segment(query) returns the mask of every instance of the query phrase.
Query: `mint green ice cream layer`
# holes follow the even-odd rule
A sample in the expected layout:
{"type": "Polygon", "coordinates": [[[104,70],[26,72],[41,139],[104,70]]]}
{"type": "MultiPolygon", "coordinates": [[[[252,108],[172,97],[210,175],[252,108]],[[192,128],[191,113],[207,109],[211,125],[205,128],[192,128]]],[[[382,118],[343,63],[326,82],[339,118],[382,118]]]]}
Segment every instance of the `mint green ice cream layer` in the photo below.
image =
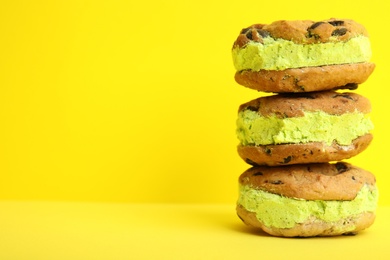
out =
{"type": "Polygon", "coordinates": [[[324,142],[329,145],[334,141],[341,145],[349,145],[355,139],[368,133],[373,129],[373,125],[368,116],[360,112],[347,113],[340,115],[332,115],[321,111],[313,112],[305,112],[303,117],[280,118],[276,116],[262,117],[258,112],[250,110],[243,110],[238,113],[236,134],[239,140],[242,145],[261,145],[284,144],[297,143],[320,142],[324,142]]]}
{"type": "Polygon", "coordinates": [[[307,200],[291,198],[286,197],[260,190],[254,189],[246,185],[240,185],[240,195],[237,203],[242,206],[247,210],[255,213],[258,220],[266,226],[280,228],[292,228],[298,223],[302,223],[312,217],[319,219],[326,222],[335,222],[348,217],[366,212],[375,212],[377,206],[378,196],[378,189],[370,190],[367,184],[359,191],[355,199],[348,201],[342,201],[332,200],[328,201],[322,200],[307,200]]]}
{"type": "Polygon", "coordinates": [[[261,70],[282,70],[290,68],[297,68],[315,66],[331,65],[366,62],[370,60],[372,53],[369,38],[365,36],[361,35],[350,39],[346,42],[342,41],[332,41],[324,43],[306,44],[299,44],[283,39],[275,39],[271,37],[267,37],[263,38],[263,43],[256,42],[252,41],[242,48],[236,47],[232,50],[233,63],[237,71],[246,70],[258,71],[261,70]]]}

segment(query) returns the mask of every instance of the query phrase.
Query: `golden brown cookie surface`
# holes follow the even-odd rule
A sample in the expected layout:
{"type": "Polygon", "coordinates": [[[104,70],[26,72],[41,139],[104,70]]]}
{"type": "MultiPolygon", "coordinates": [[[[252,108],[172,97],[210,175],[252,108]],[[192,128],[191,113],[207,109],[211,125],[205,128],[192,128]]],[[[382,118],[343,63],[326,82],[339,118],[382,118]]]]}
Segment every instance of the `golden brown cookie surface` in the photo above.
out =
{"type": "Polygon", "coordinates": [[[237,146],[237,151],[240,157],[247,163],[253,165],[261,165],[274,166],[309,163],[322,163],[334,161],[338,161],[351,158],[365,150],[371,142],[373,138],[372,134],[367,134],[357,138],[349,145],[340,145],[334,142],[330,146],[323,142],[314,142],[303,144],[289,144],[250,146],[251,145],[246,146],[240,145],[237,146]]]}
{"type": "Polygon", "coordinates": [[[266,37],[280,38],[301,44],[322,43],[327,42],[331,39],[334,41],[346,41],[358,35],[368,36],[366,29],[360,24],[350,19],[333,19],[335,18],[321,21],[301,20],[290,21],[282,20],[276,21],[270,24],[255,24],[241,30],[239,35],[234,43],[233,47],[244,47],[248,42],[253,41],[262,43],[262,39],[266,37]]]}
{"type": "Polygon", "coordinates": [[[324,92],[298,93],[294,94],[290,93],[281,94],[257,98],[241,105],[240,104],[239,111],[246,109],[254,111],[263,116],[271,116],[275,115],[281,118],[292,117],[299,117],[304,116],[304,112],[312,112],[321,111],[333,115],[341,115],[345,113],[351,113],[356,111],[364,113],[369,113],[371,110],[371,104],[369,100],[363,96],[352,92],[345,92],[341,93],[333,91],[322,91],[324,92]]]}
{"type": "Polygon", "coordinates": [[[252,70],[237,71],[235,75],[236,82],[241,85],[258,91],[279,93],[290,92],[306,92],[328,90],[342,88],[340,89],[357,88],[357,84],[364,83],[372,73],[375,67],[375,64],[370,62],[364,62],[362,63],[346,64],[309,67],[280,70],[270,70],[250,71],[252,70]]]}
{"type": "Polygon", "coordinates": [[[340,201],[347,200],[353,200],[365,184],[371,189],[375,189],[375,176],[371,173],[360,168],[344,162],[338,162],[333,164],[327,163],[307,164],[274,167],[260,166],[252,167],[239,176],[239,184],[248,186],[252,188],[292,198],[311,200],[336,200],[340,201]]]}

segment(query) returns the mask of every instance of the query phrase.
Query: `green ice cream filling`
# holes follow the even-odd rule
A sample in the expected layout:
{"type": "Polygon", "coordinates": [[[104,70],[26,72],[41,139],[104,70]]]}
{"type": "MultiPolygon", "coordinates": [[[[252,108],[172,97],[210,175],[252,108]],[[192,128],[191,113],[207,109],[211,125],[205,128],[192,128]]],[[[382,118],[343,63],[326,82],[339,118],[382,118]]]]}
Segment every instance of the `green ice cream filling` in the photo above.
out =
{"type": "Polygon", "coordinates": [[[255,111],[249,110],[243,110],[239,112],[237,122],[237,137],[242,145],[265,145],[289,143],[326,142],[329,146],[334,141],[341,145],[350,145],[353,140],[368,133],[373,129],[373,125],[368,116],[360,112],[347,113],[340,115],[332,115],[321,111],[313,112],[305,112],[303,117],[278,118],[276,115],[267,117],[262,116],[255,111]]]}
{"type": "Polygon", "coordinates": [[[365,62],[369,61],[372,56],[370,42],[368,37],[361,35],[345,41],[332,41],[324,43],[306,44],[299,44],[283,39],[275,39],[271,37],[267,37],[263,38],[263,43],[250,41],[245,47],[241,48],[237,47],[233,48],[232,53],[234,65],[237,71],[246,70],[251,70],[255,71],[264,70],[282,70],[290,68],[297,68],[315,66],[343,64],[365,62]]]}
{"type": "Polygon", "coordinates": [[[290,198],[260,190],[254,189],[246,185],[240,185],[240,195],[237,203],[242,206],[247,210],[255,213],[258,220],[266,226],[280,228],[292,228],[298,223],[302,223],[312,217],[319,219],[326,222],[336,222],[342,219],[365,212],[374,212],[377,206],[378,196],[378,189],[370,190],[368,186],[364,185],[353,200],[348,201],[328,200],[330,201],[320,200],[307,200],[290,198]]]}

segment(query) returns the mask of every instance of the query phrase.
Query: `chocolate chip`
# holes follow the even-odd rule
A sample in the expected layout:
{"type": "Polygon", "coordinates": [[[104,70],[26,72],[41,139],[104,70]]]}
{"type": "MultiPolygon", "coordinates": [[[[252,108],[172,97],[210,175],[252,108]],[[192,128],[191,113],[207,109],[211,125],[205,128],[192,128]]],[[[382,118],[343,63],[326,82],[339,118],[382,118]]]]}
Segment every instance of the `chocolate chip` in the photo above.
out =
{"type": "Polygon", "coordinates": [[[271,34],[267,31],[259,29],[257,29],[257,33],[264,38],[265,37],[271,36],[269,35],[271,34]]]}
{"type": "Polygon", "coordinates": [[[339,162],[335,164],[335,166],[339,174],[347,171],[348,169],[347,165],[341,162],[339,162]]]}
{"type": "Polygon", "coordinates": [[[351,96],[346,93],[341,93],[343,94],[336,94],[331,97],[334,98],[340,97],[352,100],[354,100],[351,96]]]}
{"type": "Polygon", "coordinates": [[[245,34],[246,36],[249,40],[253,40],[252,30],[250,30],[245,34]]]}
{"type": "Polygon", "coordinates": [[[356,180],[354,176],[352,176],[352,180],[356,180]]]}
{"type": "Polygon", "coordinates": [[[329,21],[329,25],[330,24],[334,26],[340,26],[344,25],[344,21],[340,20],[335,20],[333,21],[329,21]]]}
{"type": "Polygon", "coordinates": [[[289,156],[283,159],[283,163],[285,163],[285,164],[290,162],[292,158],[292,156],[289,156]]]}
{"type": "Polygon", "coordinates": [[[313,24],[307,29],[310,30],[315,29],[315,28],[324,23],[325,22],[317,22],[313,24]]]}
{"type": "Polygon", "coordinates": [[[316,39],[314,40],[319,40],[321,37],[317,34],[310,32],[307,34],[307,37],[312,38],[316,39]]]}
{"type": "Polygon", "coordinates": [[[245,28],[241,30],[240,34],[245,34],[249,31],[248,30],[252,29],[249,27],[247,28],[245,28]]]}
{"type": "Polygon", "coordinates": [[[272,150],[266,147],[265,149],[265,153],[268,155],[271,155],[272,154],[272,150]]]}
{"type": "Polygon", "coordinates": [[[258,164],[251,160],[252,159],[246,158],[245,161],[247,163],[254,166],[257,166],[258,164]]]}
{"type": "Polygon", "coordinates": [[[249,106],[244,109],[248,110],[257,112],[258,110],[258,108],[253,106],[249,106]]]}
{"type": "Polygon", "coordinates": [[[270,36],[270,33],[267,31],[258,28],[254,28],[251,27],[244,29],[241,31],[242,35],[245,35],[246,39],[252,41],[263,43],[263,38],[270,36]]]}
{"type": "Polygon", "coordinates": [[[349,83],[343,86],[339,86],[334,88],[334,90],[340,89],[344,89],[355,90],[357,89],[359,85],[356,83],[349,83]]]}
{"type": "Polygon", "coordinates": [[[252,175],[254,176],[261,176],[264,174],[261,172],[257,172],[252,175]]]}
{"type": "Polygon", "coordinates": [[[338,28],[340,29],[336,29],[330,34],[333,36],[341,36],[346,34],[348,30],[345,28],[338,28]]]}
{"type": "Polygon", "coordinates": [[[284,184],[283,181],[279,180],[275,180],[277,181],[271,181],[271,184],[280,185],[280,184],[284,184]]]}
{"type": "Polygon", "coordinates": [[[345,85],[344,88],[351,90],[356,90],[358,88],[358,84],[354,83],[349,83],[345,85]]]}

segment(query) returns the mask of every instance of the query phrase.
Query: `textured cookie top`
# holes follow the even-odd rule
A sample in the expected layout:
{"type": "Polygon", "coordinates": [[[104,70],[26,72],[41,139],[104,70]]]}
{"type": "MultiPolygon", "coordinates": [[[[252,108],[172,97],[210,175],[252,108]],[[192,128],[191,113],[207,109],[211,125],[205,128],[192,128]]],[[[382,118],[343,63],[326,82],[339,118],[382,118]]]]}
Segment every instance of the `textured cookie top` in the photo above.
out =
{"type": "Polygon", "coordinates": [[[309,112],[322,111],[329,114],[336,115],[341,115],[345,113],[361,112],[365,114],[371,112],[371,105],[368,99],[358,94],[350,92],[340,93],[333,91],[327,91],[323,92],[297,93],[288,93],[258,98],[241,105],[239,111],[246,109],[256,111],[263,116],[271,116],[275,115],[280,118],[293,117],[303,117],[305,112],[309,112]]]}
{"type": "Polygon", "coordinates": [[[302,20],[289,21],[283,20],[276,21],[270,24],[255,24],[241,30],[239,35],[234,43],[233,47],[237,46],[242,47],[251,41],[262,43],[263,42],[263,38],[270,37],[277,39],[283,39],[302,44],[319,43],[323,43],[331,41],[346,41],[359,35],[369,36],[364,26],[350,19],[336,19],[332,18],[332,19],[320,21],[302,20]]]}
{"type": "Polygon", "coordinates": [[[269,167],[265,166],[259,166],[250,168],[239,177],[239,184],[249,186],[249,187],[288,197],[310,200],[353,200],[364,185],[368,185],[370,189],[374,190],[376,181],[374,175],[367,171],[347,163],[341,162],[333,164],[324,163],[322,164],[311,164],[284,166],[269,167]]]}

